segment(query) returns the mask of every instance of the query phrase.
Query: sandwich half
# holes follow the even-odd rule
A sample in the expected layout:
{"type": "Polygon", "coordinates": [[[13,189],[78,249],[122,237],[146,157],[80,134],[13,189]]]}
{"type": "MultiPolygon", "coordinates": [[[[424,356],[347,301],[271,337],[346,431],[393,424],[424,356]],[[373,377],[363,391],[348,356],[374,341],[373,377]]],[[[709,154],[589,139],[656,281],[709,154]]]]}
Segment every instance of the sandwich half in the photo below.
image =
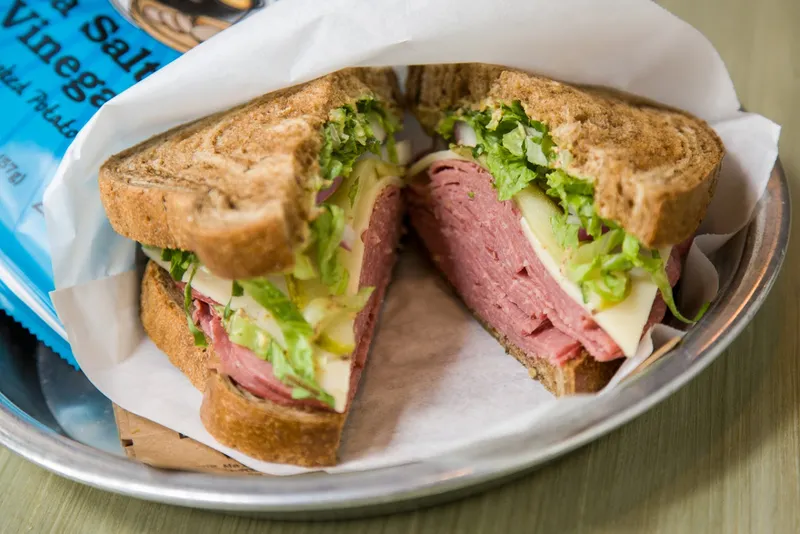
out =
{"type": "Polygon", "coordinates": [[[692,322],[700,317],[685,317],[676,309],[673,293],[685,254],[713,194],[725,147],[708,124],[689,114],[602,88],[577,87],[505,67],[476,64],[412,66],[406,94],[420,123],[448,149],[427,154],[408,170],[411,182],[406,191],[412,225],[424,242],[432,258],[470,310],[531,373],[556,395],[598,391],[608,382],[625,357],[634,355],[645,329],[663,319],[668,308],[677,319],[692,322]]]}
{"type": "Polygon", "coordinates": [[[99,171],[101,199],[114,230],[140,243],[149,259],[141,286],[141,320],[149,337],[204,395],[200,416],[207,430],[221,443],[260,460],[306,466],[334,465],[343,427],[360,378],[395,259],[401,229],[404,146],[394,143],[400,115],[397,81],[391,69],[347,69],[292,88],[270,93],[236,108],[172,129],[110,158],[99,171]]]}

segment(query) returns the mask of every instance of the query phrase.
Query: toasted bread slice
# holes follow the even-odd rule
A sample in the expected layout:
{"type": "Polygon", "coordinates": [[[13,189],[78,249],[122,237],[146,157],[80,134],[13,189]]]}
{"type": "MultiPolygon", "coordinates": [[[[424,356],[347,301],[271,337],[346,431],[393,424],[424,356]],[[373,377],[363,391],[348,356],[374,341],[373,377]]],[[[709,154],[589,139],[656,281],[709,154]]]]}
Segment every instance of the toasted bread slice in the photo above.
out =
{"type": "Polygon", "coordinates": [[[722,141],[705,122],[684,112],[668,108],[640,98],[601,88],[577,87],[505,67],[478,64],[411,66],[406,93],[414,112],[425,129],[432,133],[447,110],[463,107],[483,109],[494,104],[520,101],[528,116],[547,125],[557,147],[569,150],[573,157],[566,169],[567,173],[593,181],[595,190],[595,206],[600,216],[616,222],[650,248],[680,243],[693,234],[704,216],[714,191],[724,151],[722,141]]]}
{"type": "Polygon", "coordinates": [[[399,113],[397,80],[392,69],[346,69],[298,86],[270,93],[238,107],[175,128],[111,157],[100,169],[99,184],[101,198],[112,227],[122,235],[147,245],[193,251],[204,265],[217,275],[228,279],[247,278],[284,270],[293,264],[295,248],[306,239],[313,198],[310,185],[319,172],[319,157],[322,144],[321,128],[332,110],[369,95],[383,102],[388,110],[399,113]]]}

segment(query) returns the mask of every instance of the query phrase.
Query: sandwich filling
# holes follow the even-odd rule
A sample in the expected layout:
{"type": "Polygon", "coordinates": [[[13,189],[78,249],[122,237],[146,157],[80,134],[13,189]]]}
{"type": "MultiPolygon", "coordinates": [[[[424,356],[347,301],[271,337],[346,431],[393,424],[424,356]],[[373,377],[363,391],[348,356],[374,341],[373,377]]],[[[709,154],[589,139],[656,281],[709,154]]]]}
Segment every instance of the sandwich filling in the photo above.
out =
{"type": "Polygon", "coordinates": [[[315,215],[310,224],[309,239],[295,251],[295,263],[290,271],[244,280],[224,280],[209,272],[191,252],[143,247],[146,255],[169,272],[183,292],[187,323],[197,345],[206,346],[210,342],[219,358],[220,371],[249,393],[281,404],[298,405],[343,412],[349,403],[368,350],[372,327],[390,274],[395,244],[399,235],[403,167],[399,166],[406,148],[393,140],[399,124],[376,100],[365,98],[352,105],[333,110],[322,129],[323,147],[320,156],[320,176],[312,188],[315,215]]]}
{"type": "MultiPolygon", "coordinates": [[[[415,180],[411,190],[412,220],[430,249],[450,250],[455,257],[459,239],[439,240],[435,234],[461,235],[455,228],[433,231],[433,224],[458,226],[475,224],[494,235],[490,243],[474,243],[489,248],[499,263],[511,270],[512,286],[496,288],[509,299],[484,310],[495,316],[506,307],[501,323],[511,321],[511,316],[518,313],[526,320],[519,322],[513,333],[525,336],[528,343],[534,337],[565,341],[545,344],[517,343],[561,363],[578,354],[581,346],[600,361],[634,355],[644,328],[668,308],[676,318],[688,322],[696,321],[704,311],[694,318],[684,317],[676,307],[672,291],[684,246],[650,250],[613,221],[604,220],[595,212],[592,177],[575,177],[567,171],[572,158],[568,150],[557,147],[546,125],[527,116],[519,101],[478,110],[464,108],[448,112],[436,131],[451,144],[450,149],[428,155],[410,168],[409,176],[421,177],[427,169],[428,180],[415,180]],[[491,199],[480,185],[481,181],[488,183],[491,199]],[[466,214],[478,203],[481,207],[470,215],[466,214]],[[465,213],[454,214],[460,205],[465,213]],[[465,198],[448,198],[457,193],[465,198]]],[[[497,283],[497,274],[482,272],[465,273],[466,266],[440,265],[462,295],[474,289],[452,279],[466,276],[474,283],[497,283]]],[[[481,315],[487,315],[471,305],[481,315]]]]}

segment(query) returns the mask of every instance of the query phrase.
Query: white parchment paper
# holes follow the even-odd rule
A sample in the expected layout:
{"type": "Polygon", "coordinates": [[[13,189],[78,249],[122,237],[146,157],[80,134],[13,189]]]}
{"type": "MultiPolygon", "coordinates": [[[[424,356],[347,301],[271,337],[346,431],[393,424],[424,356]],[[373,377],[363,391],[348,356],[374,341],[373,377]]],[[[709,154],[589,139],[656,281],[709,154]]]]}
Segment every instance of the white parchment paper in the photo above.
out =
{"type": "MultiPolygon", "coordinates": [[[[51,295],[80,365],[93,384],[120,406],[207,444],[256,469],[273,474],[294,474],[302,469],[259,462],[219,445],[204,429],[199,418],[201,395],[144,335],[138,317],[139,276],[134,269],[135,244],[115,234],[106,220],[97,189],[97,169],[108,156],[173,126],[243,102],[269,91],[303,82],[347,66],[399,66],[422,63],[489,62],[522,68],[567,81],[610,86],[687,110],[711,122],[728,149],[716,196],[687,261],[681,297],[687,307],[716,295],[716,269],[707,257],[746,224],[764,188],[777,155],[778,126],[757,114],[742,113],[725,66],[709,42],[695,30],[648,0],[492,0],[381,0],[282,0],[193,50],[106,104],[80,133],[68,151],[44,199],[57,290],[51,295]]],[[[344,436],[340,466],[329,471],[359,470],[412,462],[497,436],[536,427],[543,421],[592,401],[591,396],[557,402],[472,319],[413,248],[403,254],[389,293],[366,373],[344,436]]],[[[645,358],[653,348],[649,335],[636,359],[645,358]]],[[[663,331],[652,337],[657,342],[666,337],[663,331]]]]}

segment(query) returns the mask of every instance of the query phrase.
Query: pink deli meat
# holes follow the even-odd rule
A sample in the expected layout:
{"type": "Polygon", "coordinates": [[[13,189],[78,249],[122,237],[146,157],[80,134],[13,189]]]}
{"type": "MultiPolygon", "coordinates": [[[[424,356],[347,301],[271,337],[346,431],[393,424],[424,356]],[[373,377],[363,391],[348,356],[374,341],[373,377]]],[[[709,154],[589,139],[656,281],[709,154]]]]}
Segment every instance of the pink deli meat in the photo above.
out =
{"type": "MultiPolygon", "coordinates": [[[[597,361],[609,361],[623,356],[621,349],[594,321],[584,309],[564,292],[538,259],[520,225],[521,215],[513,201],[499,202],[490,174],[477,164],[455,160],[435,162],[428,170],[428,180],[417,177],[407,189],[411,222],[428,249],[434,261],[474,313],[528,354],[548,358],[552,363],[561,364],[579,355],[584,347],[597,361]]],[[[669,280],[674,284],[680,276],[680,247],[675,247],[667,266],[669,280]]],[[[667,308],[659,294],[654,303],[647,326],[661,321],[667,308]]]]}
{"type": "MultiPolygon", "coordinates": [[[[375,204],[369,226],[360,237],[365,244],[365,250],[359,283],[361,287],[375,287],[367,304],[355,319],[356,348],[352,356],[352,361],[349,404],[352,400],[365,364],[380,309],[395,260],[397,243],[400,235],[402,214],[402,198],[399,187],[389,187],[380,194],[375,204]]],[[[330,406],[314,399],[293,399],[291,395],[292,388],[283,383],[274,376],[272,365],[254,354],[251,350],[231,342],[214,307],[221,304],[193,290],[194,304],[193,320],[210,340],[214,350],[220,360],[220,372],[228,376],[241,387],[256,396],[280,404],[330,410],[330,406]]]]}

